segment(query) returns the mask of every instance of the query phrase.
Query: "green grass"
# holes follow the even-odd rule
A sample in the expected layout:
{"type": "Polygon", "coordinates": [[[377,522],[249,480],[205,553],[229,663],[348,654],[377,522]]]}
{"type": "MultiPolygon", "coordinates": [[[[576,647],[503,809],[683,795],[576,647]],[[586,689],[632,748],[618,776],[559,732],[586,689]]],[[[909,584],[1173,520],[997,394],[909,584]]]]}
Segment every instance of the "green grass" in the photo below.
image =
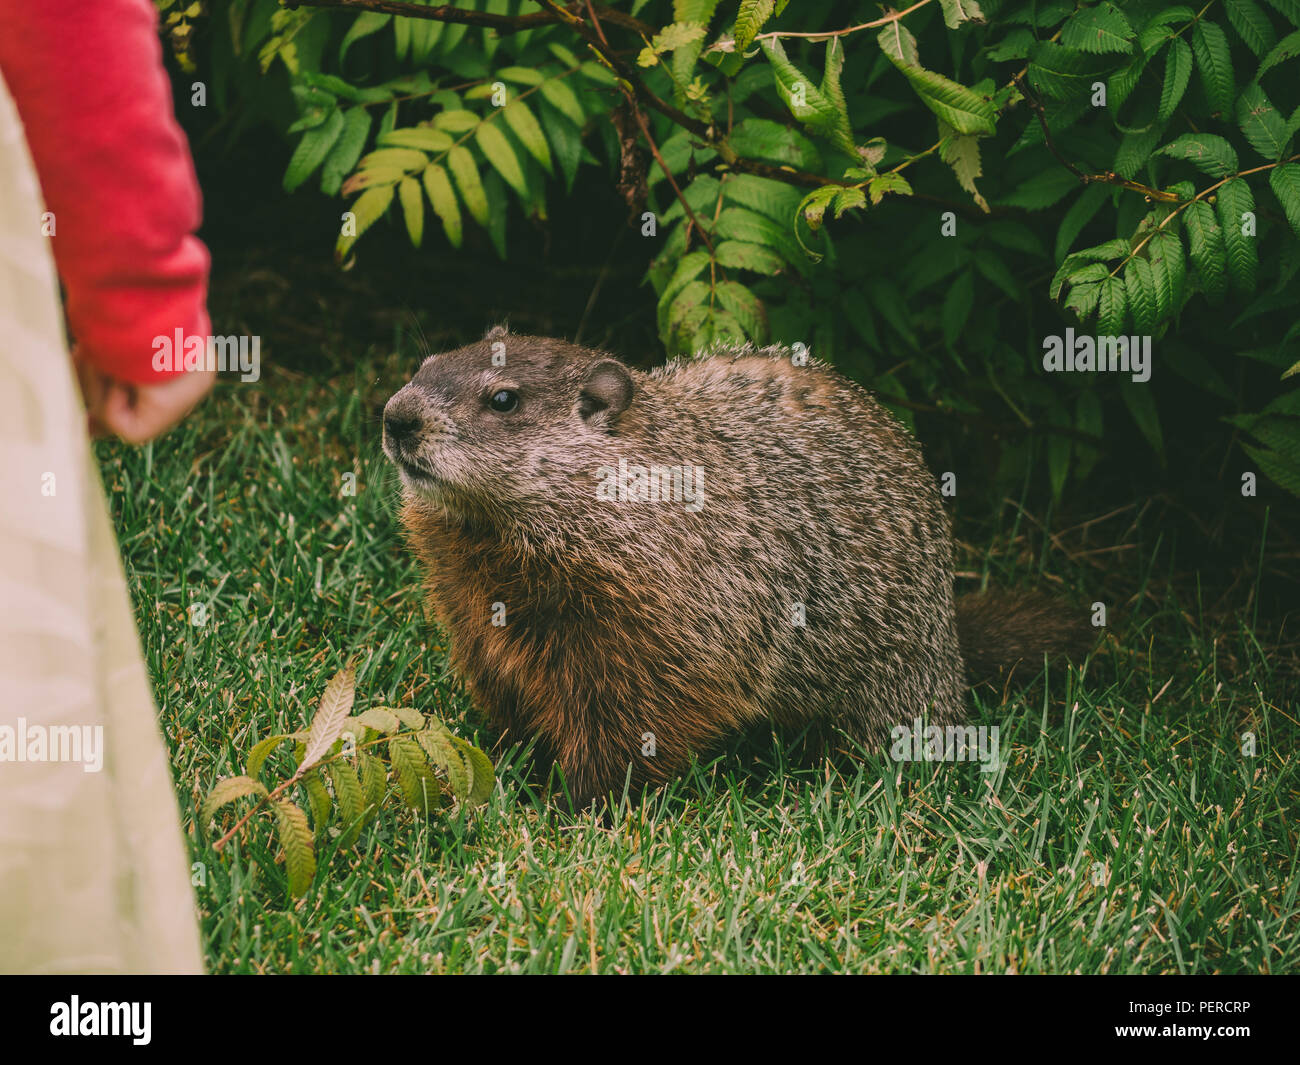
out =
{"type": "MultiPolygon", "coordinates": [[[[303,901],[287,900],[283,865],[265,819],[219,856],[196,821],[198,803],[218,778],[239,772],[259,737],[304,727],[329,677],[352,655],[358,656],[358,709],[377,702],[419,706],[491,751],[493,738],[448,673],[438,634],[422,621],[417,571],[401,545],[394,517],[394,483],[378,449],[377,411],[414,359],[380,358],[325,381],[272,370],[260,385],[222,384],[213,400],[172,435],[144,450],[99,446],[194,858],[207,868],[198,892],[209,967],[213,972],[1294,972],[1300,959],[1294,676],[1276,664],[1247,610],[1207,617],[1193,581],[1168,581],[1160,530],[1133,518],[1134,549],[1112,555],[1106,585],[1116,631],[1082,673],[1059,674],[979,697],[973,720],[1000,726],[1004,766],[995,774],[962,764],[893,763],[875,753],[824,760],[789,754],[790,742],[765,734],[739,740],[678,783],[620,807],[607,822],[566,813],[524,751],[498,751],[499,787],[485,808],[423,825],[393,802],[350,852],[324,842],[316,882],[303,901]],[[1258,756],[1240,754],[1245,731],[1257,735],[1258,756]],[[358,495],[340,495],[346,472],[358,474],[358,495]]],[[[965,561],[1001,581],[1030,580],[1045,565],[1090,602],[1097,574],[1052,551],[1050,538],[1007,508],[1007,529],[962,534],[994,553],[965,561]]]]}

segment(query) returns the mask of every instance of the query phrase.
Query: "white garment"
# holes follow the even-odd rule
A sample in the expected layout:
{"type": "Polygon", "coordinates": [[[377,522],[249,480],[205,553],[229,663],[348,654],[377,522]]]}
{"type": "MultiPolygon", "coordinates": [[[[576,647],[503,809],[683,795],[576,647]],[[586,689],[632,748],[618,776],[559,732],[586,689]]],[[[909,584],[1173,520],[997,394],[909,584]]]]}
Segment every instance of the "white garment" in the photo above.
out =
{"type": "Polygon", "coordinates": [[[188,863],[164,746],[137,637],[124,576],[68,354],[48,237],[42,235],[42,200],[18,115],[0,77],[0,757],[14,758],[17,739],[54,726],[102,728],[102,770],[86,773],[83,762],[0,760],[0,973],[197,973],[203,969],[188,863]]]}

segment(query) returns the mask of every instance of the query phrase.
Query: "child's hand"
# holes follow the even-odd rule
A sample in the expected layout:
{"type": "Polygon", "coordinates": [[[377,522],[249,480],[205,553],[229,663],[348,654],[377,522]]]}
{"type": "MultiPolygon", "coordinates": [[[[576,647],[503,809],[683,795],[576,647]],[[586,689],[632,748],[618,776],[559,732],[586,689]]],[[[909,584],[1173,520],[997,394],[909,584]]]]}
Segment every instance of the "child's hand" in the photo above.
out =
{"type": "Polygon", "coordinates": [[[140,444],[159,436],[178,422],[203,399],[211,389],[216,377],[215,371],[197,370],[182,373],[155,384],[131,384],[108,378],[85,364],[77,362],[78,374],[87,409],[91,436],[116,435],[127,443],[140,444]]]}

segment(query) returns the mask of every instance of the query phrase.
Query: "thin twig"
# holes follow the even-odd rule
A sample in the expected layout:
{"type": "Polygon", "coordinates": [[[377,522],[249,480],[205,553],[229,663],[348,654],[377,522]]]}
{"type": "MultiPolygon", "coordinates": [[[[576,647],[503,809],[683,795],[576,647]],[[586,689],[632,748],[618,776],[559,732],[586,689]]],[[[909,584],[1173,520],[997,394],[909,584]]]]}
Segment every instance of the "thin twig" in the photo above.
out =
{"type": "MultiPolygon", "coordinates": [[[[321,8],[340,8],[391,14],[396,16],[491,28],[501,33],[513,33],[539,26],[555,24],[563,19],[551,12],[538,12],[516,15],[507,15],[461,9],[453,5],[424,6],[399,0],[285,0],[285,6],[291,9],[303,6],[321,8]]],[[[600,11],[608,21],[640,33],[655,34],[655,28],[631,15],[600,5],[600,11]]]]}

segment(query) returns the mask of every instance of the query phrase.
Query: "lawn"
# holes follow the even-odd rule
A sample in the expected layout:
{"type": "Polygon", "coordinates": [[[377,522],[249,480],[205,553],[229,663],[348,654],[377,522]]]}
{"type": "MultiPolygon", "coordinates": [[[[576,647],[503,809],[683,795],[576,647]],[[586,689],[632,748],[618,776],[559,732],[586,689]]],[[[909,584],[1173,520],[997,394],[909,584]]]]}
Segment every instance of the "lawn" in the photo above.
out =
{"type": "Polygon", "coordinates": [[[973,721],[1001,726],[1002,767],[990,774],[971,763],[894,763],[878,753],[844,752],[829,761],[804,754],[796,738],[765,733],[741,739],[672,786],[625,803],[607,820],[567,812],[525,750],[501,750],[448,671],[441,636],[422,619],[418,575],[397,534],[394,480],[378,449],[378,410],[417,362],[415,345],[399,337],[400,356],[373,350],[351,371],[316,377],[269,365],[259,384],[222,383],[204,408],[165,439],[141,450],[98,444],[193,856],[211,972],[1289,972],[1300,962],[1295,652],[1277,653],[1279,626],[1254,615],[1265,564],[1239,581],[1235,609],[1208,609],[1195,573],[1180,572],[1152,508],[1127,508],[1091,525],[1061,524],[1006,503],[988,523],[959,525],[962,572],[1007,584],[1051,580],[1078,600],[1108,602],[1107,638],[1082,671],[1055,671],[976,696],[973,721]],[[304,727],[330,675],[356,656],[358,705],[409,705],[438,715],[498,760],[498,785],[487,806],[425,825],[393,802],[349,852],[324,842],[316,882],[302,901],[287,898],[283,862],[267,824],[258,820],[240,845],[215,855],[195,811],[217,779],[240,771],[258,738],[304,727]],[[357,494],[343,495],[346,473],[356,473],[357,494]]]}

